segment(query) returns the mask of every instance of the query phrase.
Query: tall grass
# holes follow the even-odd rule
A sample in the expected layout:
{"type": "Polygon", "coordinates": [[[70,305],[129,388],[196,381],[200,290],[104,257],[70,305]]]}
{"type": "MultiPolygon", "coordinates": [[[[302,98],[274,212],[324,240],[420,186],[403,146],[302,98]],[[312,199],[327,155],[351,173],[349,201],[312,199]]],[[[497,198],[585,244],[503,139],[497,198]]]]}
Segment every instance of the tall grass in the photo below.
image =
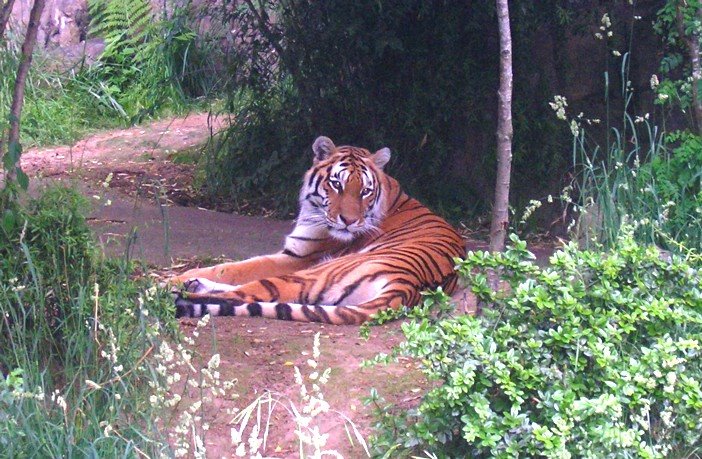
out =
{"type": "MultiPolygon", "coordinates": [[[[96,129],[118,126],[121,122],[113,110],[98,103],[87,87],[78,80],[72,74],[49,68],[48,58],[38,53],[27,80],[25,94],[25,103],[21,122],[22,128],[22,143],[27,146],[67,143],[78,139],[86,133],[96,129]]],[[[20,57],[19,43],[11,38],[0,46],[0,87],[0,127],[6,125],[14,84],[14,77],[20,57]]]]}
{"type": "Polygon", "coordinates": [[[0,457],[109,457],[142,455],[157,456],[168,451],[169,447],[161,428],[156,422],[160,409],[149,400],[158,379],[155,362],[148,358],[160,344],[163,335],[173,334],[174,328],[156,318],[169,316],[169,299],[144,282],[130,280],[125,267],[101,260],[93,250],[94,244],[84,216],[84,200],[74,190],[50,189],[26,208],[4,209],[6,215],[12,212],[15,217],[4,219],[0,228],[0,371],[0,457]]]}
{"type": "MultiPolygon", "coordinates": [[[[702,243],[702,192],[700,186],[702,175],[702,140],[697,136],[686,133],[666,133],[653,123],[649,114],[639,116],[631,112],[633,91],[628,80],[628,53],[622,56],[622,105],[621,120],[607,114],[606,137],[604,145],[599,145],[585,129],[585,119],[570,120],[573,132],[573,161],[577,171],[572,185],[578,200],[573,208],[579,215],[575,229],[577,238],[586,246],[596,243],[609,247],[619,238],[623,224],[633,225],[638,241],[655,244],[668,249],[674,249],[681,243],[689,247],[699,247],[702,243]]],[[[609,79],[605,78],[605,94],[610,95],[609,79]]],[[[572,203],[570,196],[565,195],[566,202],[572,203]]]]}
{"type": "MultiPolygon", "coordinates": [[[[217,97],[225,79],[219,71],[218,64],[223,58],[221,49],[214,42],[200,39],[191,27],[191,7],[189,3],[178,6],[169,4],[170,16],[162,18],[151,14],[149,2],[141,2],[149,11],[145,27],[127,31],[105,18],[100,32],[112,31],[104,54],[91,67],[82,63],[71,69],[63,69],[56,63],[57,55],[44,55],[42,50],[37,51],[27,82],[22,120],[22,142],[24,146],[70,143],[97,129],[121,127],[167,113],[181,113],[196,105],[201,105],[203,99],[217,97]]],[[[20,56],[20,38],[10,36],[0,47],[0,128],[6,125],[14,84],[14,77],[20,56]]],[[[111,0],[117,10],[122,5],[136,2],[111,0]]]]}

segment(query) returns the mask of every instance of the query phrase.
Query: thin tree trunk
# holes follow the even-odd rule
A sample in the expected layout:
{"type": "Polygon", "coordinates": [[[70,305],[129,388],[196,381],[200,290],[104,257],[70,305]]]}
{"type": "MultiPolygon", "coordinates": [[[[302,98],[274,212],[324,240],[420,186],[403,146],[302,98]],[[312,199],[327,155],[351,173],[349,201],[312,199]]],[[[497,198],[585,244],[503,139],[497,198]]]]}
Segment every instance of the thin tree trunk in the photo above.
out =
{"type": "Polygon", "coordinates": [[[7,26],[9,21],[15,0],[6,0],[6,4],[5,2],[0,10],[0,41],[1,43],[4,39],[5,34],[7,26]]]}
{"type": "MultiPolygon", "coordinates": [[[[41,15],[45,5],[45,0],[35,0],[31,10],[27,29],[22,47],[22,51],[15,82],[9,119],[10,123],[9,132],[7,139],[8,149],[19,148],[20,121],[23,105],[26,80],[32,62],[33,52],[35,46],[41,15]]],[[[16,171],[19,164],[15,164],[11,169],[6,171],[6,187],[16,179],[16,171]]]]}
{"type": "MultiPolygon", "coordinates": [[[[699,93],[699,86],[702,79],[702,67],[700,61],[700,55],[699,36],[693,33],[691,36],[686,34],[684,18],[679,2],[676,7],[676,21],[680,38],[687,45],[692,71],[692,82],[691,80],[693,102],[692,100],[693,110],[694,126],[698,133],[702,135],[702,100],[699,93]]],[[[696,13],[697,18],[702,18],[702,9],[698,9],[696,13]]]]}
{"type": "Polygon", "coordinates": [[[490,251],[495,252],[503,251],[505,246],[505,238],[508,227],[508,218],[512,149],[512,141],[513,133],[511,108],[512,92],[512,51],[508,0],[496,0],[500,40],[500,86],[498,92],[497,158],[497,175],[495,189],[495,196],[490,233],[490,251]]]}
{"type": "MultiPolygon", "coordinates": [[[[497,156],[497,170],[493,210],[490,233],[490,252],[503,252],[509,221],[509,198],[512,152],[512,141],[513,133],[511,108],[512,92],[512,50],[508,0],[496,0],[499,32],[500,38],[500,86],[498,92],[497,156]]],[[[491,270],[488,274],[489,283],[494,292],[499,289],[499,273],[491,270]]],[[[478,302],[476,314],[482,314],[482,305],[478,302]]]]}

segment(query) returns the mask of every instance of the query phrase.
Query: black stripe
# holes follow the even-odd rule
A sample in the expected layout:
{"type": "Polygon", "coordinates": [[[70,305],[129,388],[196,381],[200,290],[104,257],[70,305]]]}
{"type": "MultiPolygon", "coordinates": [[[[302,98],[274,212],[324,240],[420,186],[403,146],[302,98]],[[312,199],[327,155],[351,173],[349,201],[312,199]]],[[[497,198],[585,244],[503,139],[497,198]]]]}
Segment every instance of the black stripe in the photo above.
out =
{"type": "Polygon", "coordinates": [[[292,309],[290,305],[286,303],[280,303],[275,306],[276,314],[277,319],[282,320],[292,320],[292,309]]]}
{"type": "Polygon", "coordinates": [[[252,303],[247,305],[247,309],[250,317],[258,317],[262,316],[262,308],[260,304],[258,303],[252,303]]]}
{"type": "Polygon", "coordinates": [[[263,279],[258,282],[260,283],[262,287],[264,287],[269,294],[271,298],[271,301],[276,299],[280,296],[278,288],[270,281],[266,279],[263,279]]]}
{"type": "Polygon", "coordinates": [[[296,258],[304,258],[304,256],[299,255],[286,248],[282,251],[282,254],[290,256],[296,258]]]}
{"type": "Polygon", "coordinates": [[[329,316],[326,310],[323,306],[316,306],[314,307],[316,311],[322,318],[324,323],[331,323],[330,317],[329,316]]]}
{"type": "Polygon", "coordinates": [[[290,238],[303,241],[324,241],[329,239],[328,237],[318,238],[314,238],[299,236],[288,235],[287,237],[290,238]]]}
{"type": "Polygon", "coordinates": [[[232,302],[224,302],[220,307],[219,315],[222,316],[235,316],[235,307],[232,302]]]}
{"type": "Polygon", "coordinates": [[[217,297],[204,297],[197,300],[204,304],[208,304],[227,305],[227,304],[233,307],[240,306],[245,303],[239,299],[230,298],[232,299],[217,297]]]}
{"type": "Polygon", "coordinates": [[[315,312],[313,312],[311,308],[307,306],[302,306],[302,308],[301,309],[306,319],[307,319],[311,322],[321,322],[322,318],[315,312]]]}

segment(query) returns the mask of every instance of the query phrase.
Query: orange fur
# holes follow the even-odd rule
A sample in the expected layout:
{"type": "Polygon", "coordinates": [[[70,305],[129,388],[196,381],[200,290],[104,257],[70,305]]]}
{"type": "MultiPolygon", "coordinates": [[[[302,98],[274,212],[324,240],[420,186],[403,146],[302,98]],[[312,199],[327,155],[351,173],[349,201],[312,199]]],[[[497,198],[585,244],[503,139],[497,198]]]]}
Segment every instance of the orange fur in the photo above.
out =
{"type": "Polygon", "coordinates": [[[327,137],[319,137],[314,144],[314,165],[305,175],[300,197],[300,211],[295,229],[286,238],[284,250],[276,254],[189,271],[171,280],[175,283],[184,282],[187,288],[176,301],[178,316],[199,316],[204,314],[260,316],[302,321],[314,321],[337,324],[360,324],[380,310],[419,304],[421,291],[441,286],[450,294],[457,286],[453,258],[466,255],[463,240],[449,224],[402,191],[397,181],[382,171],[390,156],[389,149],[383,149],[373,154],[364,149],[353,147],[337,147],[327,137]]]}

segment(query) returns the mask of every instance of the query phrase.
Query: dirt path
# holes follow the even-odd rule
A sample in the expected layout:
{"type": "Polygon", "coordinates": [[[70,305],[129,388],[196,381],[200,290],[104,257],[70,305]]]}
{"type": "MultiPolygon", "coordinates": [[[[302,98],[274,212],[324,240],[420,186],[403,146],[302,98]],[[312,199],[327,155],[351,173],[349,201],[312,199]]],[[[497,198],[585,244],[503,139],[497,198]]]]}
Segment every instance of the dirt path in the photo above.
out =
{"type": "Polygon", "coordinates": [[[226,120],[209,118],[207,114],[193,114],[183,118],[159,121],[146,125],[95,134],[71,146],[28,150],[22,157],[22,167],[31,176],[44,177],[43,181],[32,181],[33,185],[44,182],[64,181],[76,184],[94,203],[91,221],[101,244],[109,255],[134,257],[160,267],[168,266],[180,259],[196,257],[205,260],[216,258],[242,259],[279,250],[284,236],[292,227],[292,222],[259,218],[216,212],[193,206],[197,194],[193,187],[197,149],[208,141],[212,132],[216,132],[226,125],[226,120]],[[185,155],[187,162],[181,162],[185,155]]]}

